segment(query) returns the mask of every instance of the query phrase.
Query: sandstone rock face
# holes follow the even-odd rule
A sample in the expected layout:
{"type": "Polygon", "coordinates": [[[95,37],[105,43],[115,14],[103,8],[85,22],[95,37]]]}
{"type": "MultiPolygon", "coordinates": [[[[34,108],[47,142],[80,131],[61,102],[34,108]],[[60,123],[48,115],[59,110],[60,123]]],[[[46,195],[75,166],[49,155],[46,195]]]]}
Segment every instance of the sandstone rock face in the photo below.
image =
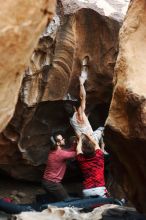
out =
{"type": "MultiPolygon", "coordinates": [[[[77,99],[79,96],[79,83],[78,79],[81,69],[81,62],[84,56],[88,55],[90,59],[90,63],[88,77],[86,84],[87,98],[87,111],[91,112],[97,104],[108,107],[111,99],[113,84],[112,82],[113,78],[114,67],[118,51],[118,34],[120,26],[118,22],[108,17],[102,16],[92,9],[81,9],[74,14],[67,14],[62,15],[63,8],[59,6],[58,13],[42,35],[30,61],[30,64],[26,70],[23,80],[19,98],[14,116],[5,130],[1,134],[0,143],[0,148],[5,150],[0,157],[1,163],[0,168],[6,171],[13,176],[17,178],[32,180],[39,180],[42,174],[42,164],[45,163],[49,148],[49,140],[52,133],[59,130],[68,135],[72,133],[72,129],[70,127],[68,118],[65,114],[62,100],[66,97],[68,92],[73,97],[77,99]],[[13,146],[13,151],[9,151],[11,146],[13,146]]],[[[99,116],[94,116],[91,121],[97,122],[95,129],[99,126],[101,122],[99,116]]],[[[99,115],[104,111],[102,106],[99,115]]],[[[103,125],[105,118],[105,114],[102,121],[103,125]]]]}
{"type": "Polygon", "coordinates": [[[39,37],[43,30],[47,22],[47,21],[51,19],[55,11],[55,0],[41,0],[37,1],[33,0],[27,1],[21,0],[17,0],[13,1],[10,0],[6,1],[1,1],[1,7],[2,11],[0,14],[0,52],[1,56],[0,63],[0,107],[1,105],[0,114],[0,132],[4,129],[14,114],[15,106],[16,105],[21,84],[23,77],[23,72],[27,65],[34,48],[35,47],[39,37]]]}
{"type": "Polygon", "coordinates": [[[88,55],[90,59],[90,64],[88,78],[87,88],[89,99],[96,97],[96,102],[93,104],[102,103],[109,103],[112,91],[112,85],[113,71],[118,50],[118,45],[117,41],[119,28],[119,23],[100,15],[91,9],[81,9],[73,15],[67,15],[62,18],[61,25],[58,29],[56,37],[50,35],[42,39],[39,43],[38,47],[35,51],[31,60],[33,65],[30,66],[28,71],[24,80],[24,85],[22,89],[22,99],[28,106],[32,106],[42,101],[49,101],[62,100],[68,92],[76,98],[79,98],[79,84],[78,79],[81,69],[81,63],[84,56],[88,55]],[[44,45],[47,45],[47,48],[44,49],[44,45]],[[95,85],[98,83],[98,87],[95,85]]]}
{"type": "Polygon", "coordinates": [[[146,52],[146,46],[145,42],[146,36],[146,5],[144,0],[140,1],[134,0],[129,9],[126,18],[120,31],[120,48],[115,70],[115,79],[114,77],[115,86],[108,118],[106,124],[106,129],[105,134],[107,143],[110,147],[111,155],[112,153],[113,172],[114,176],[122,186],[126,194],[136,207],[138,210],[146,213],[146,186],[145,188],[146,176],[145,170],[146,164],[146,152],[145,148],[146,144],[146,76],[146,64],[145,60],[146,52]]]}

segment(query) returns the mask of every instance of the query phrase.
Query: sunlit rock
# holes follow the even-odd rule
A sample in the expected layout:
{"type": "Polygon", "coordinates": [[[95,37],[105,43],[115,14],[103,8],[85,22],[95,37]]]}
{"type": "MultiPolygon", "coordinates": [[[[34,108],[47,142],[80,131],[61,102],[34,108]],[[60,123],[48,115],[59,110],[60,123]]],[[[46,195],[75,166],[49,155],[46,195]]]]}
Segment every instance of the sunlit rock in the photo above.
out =
{"type": "Polygon", "coordinates": [[[128,220],[132,219],[137,220],[143,220],[146,218],[145,217],[136,212],[137,211],[133,208],[127,207],[123,207],[116,205],[108,204],[94,209],[93,211],[86,213],[82,212],[82,214],[79,209],[71,207],[59,208],[51,206],[48,206],[48,209],[45,210],[41,212],[24,212],[18,215],[14,216],[14,219],[12,216],[12,220],[37,220],[53,220],[51,219],[60,220],[69,220],[67,219],[86,220],[88,219],[93,220],[101,220],[108,219],[115,220],[113,219],[120,220],[128,220]]]}
{"type": "Polygon", "coordinates": [[[33,0],[29,1],[15,0],[13,1],[10,0],[1,2],[0,25],[0,53],[1,57],[0,62],[0,107],[0,132],[4,129],[12,117],[13,116],[19,93],[23,77],[23,72],[28,64],[31,55],[37,43],[38,39],[44,28],[46,24],[52,17],[54,13],[55,9],[55,0],[43,0],[37,1],[33,0]]]}
{"type": "Polygon", "coordinates": [[[110,150],[112,157],[112,164],[114,176],[123,188],[128,197],[139,210],[146,213],[146,187],[145,189],[146,175],[145,171],[146,163],[146,148],[145,150],[146,142],[146,64],[145,60],[146,54],[146,13],[145,15],[146,5],[144,0],[140,1],[134,0],[129,9],[126,18],[120,31],[120,48],[115,70],[114,82],[115,86],[110,108],[109,115],[106,124],[106,129],[105,134],[108,146],[110,146],[110,150]]]}
{"type": "Polygon", "coordinates": [[[94,10],[100,14],[103,15],[110,17],[118,21],[122,21],[126,13],[130,0],[101,0],[103,1],[99,0],[63,0],[62,3],[64,7],[64,13],[67,14],[73,13],[82,8],[89,8],[94,10]]]}

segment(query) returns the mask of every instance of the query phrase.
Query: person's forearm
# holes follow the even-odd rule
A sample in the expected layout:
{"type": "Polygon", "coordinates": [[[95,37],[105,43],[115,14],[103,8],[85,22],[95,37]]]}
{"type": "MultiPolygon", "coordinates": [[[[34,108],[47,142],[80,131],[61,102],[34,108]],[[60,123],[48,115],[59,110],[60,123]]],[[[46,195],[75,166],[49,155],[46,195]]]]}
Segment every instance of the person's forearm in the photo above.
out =
{"type": "Polygon", "coordinates": [[[84,86],[85,85],[80,84],[80,91],[81,105],[82,111],[85,111],[86,103],[86,92],[84,86]]]}
{"type": "Polygon", "coordinates": [[[78,142],[76,150],[77,154],[83,153],[82,152],[82,141],[80,136],[79,142],[78,142]]]}
{"type": "Polygon", "coordinates": [[[95,149],[100,149],[99,145],[92,135],[86,134],[89,139],[95,144],[95,149]]]}
{"type": "Polygon", "coordinates": [[[84,85],[80,83],[80,97],[84,98],[85,100],[86,96],[86,93],[84,85]]]}

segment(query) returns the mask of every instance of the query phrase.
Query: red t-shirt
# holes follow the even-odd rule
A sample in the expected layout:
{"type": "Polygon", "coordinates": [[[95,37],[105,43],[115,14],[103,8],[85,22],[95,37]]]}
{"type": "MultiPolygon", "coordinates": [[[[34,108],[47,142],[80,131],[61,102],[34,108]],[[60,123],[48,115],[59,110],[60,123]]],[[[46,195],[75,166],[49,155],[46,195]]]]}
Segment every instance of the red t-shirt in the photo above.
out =
{"type": "Polygon", "coordinates": [[[105,186],[104,175],[104,156],[103,152],[99,149],[97,149],[94,156],[89,158],[86,157],[82,154],[77,155],[77,159],[79,163],[79,165],[83,174],[84,182],[83,180],[84,189],[88,189],[98,187],[105,186]]]}
{"type": "Polygon", "coordinates": [[[75,151],[69,151],[60,149],[56,149],[58,150],[53,151],[48,154],[48,159],[47,164],[43,177],[45,180],[49,180],[53,182],[61,182],[62,179],[65,173],[66,169],[66,159],[69,159],[75,157],[76,154],[75,151]]]}

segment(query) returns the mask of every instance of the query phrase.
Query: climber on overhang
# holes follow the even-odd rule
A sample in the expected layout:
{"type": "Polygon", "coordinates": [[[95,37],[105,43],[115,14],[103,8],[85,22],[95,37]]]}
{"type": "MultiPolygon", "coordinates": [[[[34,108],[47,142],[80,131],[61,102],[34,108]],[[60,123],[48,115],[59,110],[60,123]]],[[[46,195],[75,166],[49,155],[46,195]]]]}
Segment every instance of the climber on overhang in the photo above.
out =
{"type": "Polygon", "coordinates": [[[82,63],[82,67],[81,76],[79,77],[80,87],[80,101],[78,102],[73,102],[77,104],[74,104],[70,101],[66,101],[65,105],[64,106],[67,113],[70,119],[70,123],[72,126],[75,132],[78,137],[83,133],[85,134],[92,135],[97,142],[98,144],[102,135],[103,127],[99,127],[97,130],[93,131],[87,116],[85,113],[86,103],[86,93],[85,89],[84,84],[87,79],[88,75],[88,69],[89,57],[87,56],[85,56],[82,63]]]}

